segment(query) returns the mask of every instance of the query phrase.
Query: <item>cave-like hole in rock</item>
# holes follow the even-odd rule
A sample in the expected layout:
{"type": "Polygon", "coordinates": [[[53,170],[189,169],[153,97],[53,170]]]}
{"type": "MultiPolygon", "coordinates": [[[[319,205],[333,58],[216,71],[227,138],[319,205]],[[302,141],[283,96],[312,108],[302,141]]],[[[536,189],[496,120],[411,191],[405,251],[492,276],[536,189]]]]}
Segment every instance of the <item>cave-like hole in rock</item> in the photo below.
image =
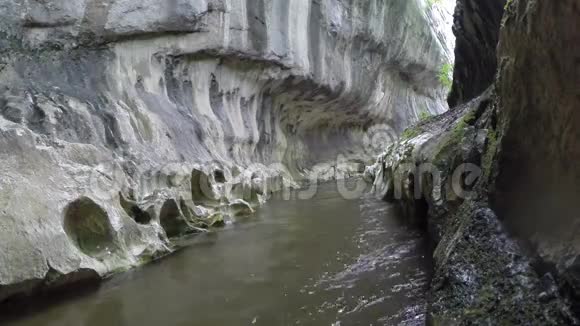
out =
{"type": "Polygon", "coordinates": [[[187,225],[184,220],[182,214],[176,201],[172,199],[165,201],[161,209],[160,216],[160,223],[166,233],[168,237],[176,237],[187,231],[187,225]]]}
{"type": "Polygon", "coordinates": [[[220,183],[224,183],[226,182],[226,178],[224,172],[221,170],[215,170],[214,173],[214,177],[215,181],[220,183]]]}
{"type": "Polygon", "coordinates": [[[123,208],[128,215],[134,220],[138,223],[145,225],[150,223],[152,219],[152,215],[147,211],[142,210],[138,205],[138,204],[132,201],[127,199],[121,194],[120,197],[120,203],[123,208]]]}
{"type": "Polygon", "coordinates": [[[218,199],[212,187],[210,179],[207,174],[200,170],[194,169],[191,175],[191,182],[192,200],[197,204],[201,203],[214,202],[218,199]]]}
{"type": "Polygon", "coordinates": [[[65,210],[64,223],[64,230],[68,236],[80,251],[89,256],[94,257],[100,257],[113,251],[116,249],[114,234],[108,215],[103,209],[92,200],[85,197],[83,197],[69,204],[65,210]]]}

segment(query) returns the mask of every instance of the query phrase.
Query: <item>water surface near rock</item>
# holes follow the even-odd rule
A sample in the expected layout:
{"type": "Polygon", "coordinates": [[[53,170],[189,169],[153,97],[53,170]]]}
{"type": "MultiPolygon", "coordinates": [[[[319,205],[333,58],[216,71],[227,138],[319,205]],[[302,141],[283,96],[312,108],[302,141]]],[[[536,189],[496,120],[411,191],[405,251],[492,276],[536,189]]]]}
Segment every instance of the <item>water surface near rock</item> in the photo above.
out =
{"type": "Polygon", "coordinates": [[[344,200],[332,183],[320,186],[315,197],[308,200],[292,200],[274,199],[259,210],[257,218],[232,225],[218,232],[195,237],[191,241],[191,246],[162,261],[116,278],[104,284],[96,293],[52,306],[6,325],[20,326],[55,325],[264,325],[378,325],[389,324],[424,325],[426,304],[425,296],[428,280],[429,260],[420,232],[400,219],[394,206],[368,195],[356,200],[344,200]]]}

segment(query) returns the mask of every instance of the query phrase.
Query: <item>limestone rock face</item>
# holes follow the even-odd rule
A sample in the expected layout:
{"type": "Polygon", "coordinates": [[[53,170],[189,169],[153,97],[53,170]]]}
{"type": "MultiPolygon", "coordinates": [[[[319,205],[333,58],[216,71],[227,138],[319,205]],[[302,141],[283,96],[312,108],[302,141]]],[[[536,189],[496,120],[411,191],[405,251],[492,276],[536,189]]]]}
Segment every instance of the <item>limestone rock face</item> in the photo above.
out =
{"type": "Polygon", "coordinates": [[[229,222],[237,215],[250,213],[272,193],[315,171],[342,171],[336,164],[338,155],[348,162],[346,170],[360,170],[361,163],[377,154],[376,142],[391,141],[423,112],[436,113],[446,111],[445,91],[436,78],[439,68],[452,59],[445,12],[420,0],[325,1],[293,0],[147,0],[48,0],[0,0],[0,145],[0,299],[86,276],[98,277],[133,266],[171,251],[171,238],[229,222]]]}

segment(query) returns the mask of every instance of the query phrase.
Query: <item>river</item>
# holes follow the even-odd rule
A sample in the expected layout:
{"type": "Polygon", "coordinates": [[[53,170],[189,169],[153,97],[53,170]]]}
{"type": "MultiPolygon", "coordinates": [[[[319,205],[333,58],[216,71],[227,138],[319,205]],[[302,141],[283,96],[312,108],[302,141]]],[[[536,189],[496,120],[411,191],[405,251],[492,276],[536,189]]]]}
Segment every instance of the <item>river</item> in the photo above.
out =
{"type": "Polygon", "coordinates": [[[379,200],[368,194],[353,200],[343,199],[334,183],[320,185],[315,197],[307,200],[276,198],[260,208],[256,216],[211,233],[192,237],[186,248],[160,261],[109,280],[90,293],[65,300],[58,300],[10,321],[7,325],[29,326],[174,325],[267,325],[423,325],[425,321],[425,299],[430,261],[422,233],[401,219],[393,205],[379,200]]]}

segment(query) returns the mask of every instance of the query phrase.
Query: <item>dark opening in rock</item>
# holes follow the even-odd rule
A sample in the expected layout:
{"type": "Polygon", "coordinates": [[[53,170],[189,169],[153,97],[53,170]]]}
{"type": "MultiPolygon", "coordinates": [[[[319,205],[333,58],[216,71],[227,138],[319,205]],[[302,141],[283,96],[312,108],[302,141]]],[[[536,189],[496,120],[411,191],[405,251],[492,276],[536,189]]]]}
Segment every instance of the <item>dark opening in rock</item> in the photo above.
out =
{"type": "Polygon", "coordinates": [[[64,225],[64,229],[66,233],[80,251],[89,256],[98,258],[110,253],[117,249],[114,237],[114,233],[108,215],[102,208],[89,198],[83,197],[69,204],[65,210],[64,225]]]}
{"type": "Polygon", "coordinates": [[[128,215],[139,224],[149,224],[152,219],[152,215],[147,211],[142,210],[136,203],[130,200],[125,198],[121,193],[120,195],[120,203],[123,208],[128,215]]]}
{"type": "Polygon", "coordinates": [[[191,176],[191,182],[192,200],[197,204],[217,201],[217,196],[214,191],[212,187],[211,182],[208,176],[202,171],[194,169],[191,176]]]}
{"type": "Polygon", "coordinates": [[[214,173],[214,177],[215,181],[221,183],[225,183],[226,181],[225,175],[223,171],[219,170],[215,170],[214,173]]]}
{"type": "Polygon", "coordinates": [[[166,233],[167,237],[176,237],[182,234],[188,230],[188,226],[182,214],[176,201],[172,199],[165,201],[161,209],[160,216],[160,223],[166,233]]]}

